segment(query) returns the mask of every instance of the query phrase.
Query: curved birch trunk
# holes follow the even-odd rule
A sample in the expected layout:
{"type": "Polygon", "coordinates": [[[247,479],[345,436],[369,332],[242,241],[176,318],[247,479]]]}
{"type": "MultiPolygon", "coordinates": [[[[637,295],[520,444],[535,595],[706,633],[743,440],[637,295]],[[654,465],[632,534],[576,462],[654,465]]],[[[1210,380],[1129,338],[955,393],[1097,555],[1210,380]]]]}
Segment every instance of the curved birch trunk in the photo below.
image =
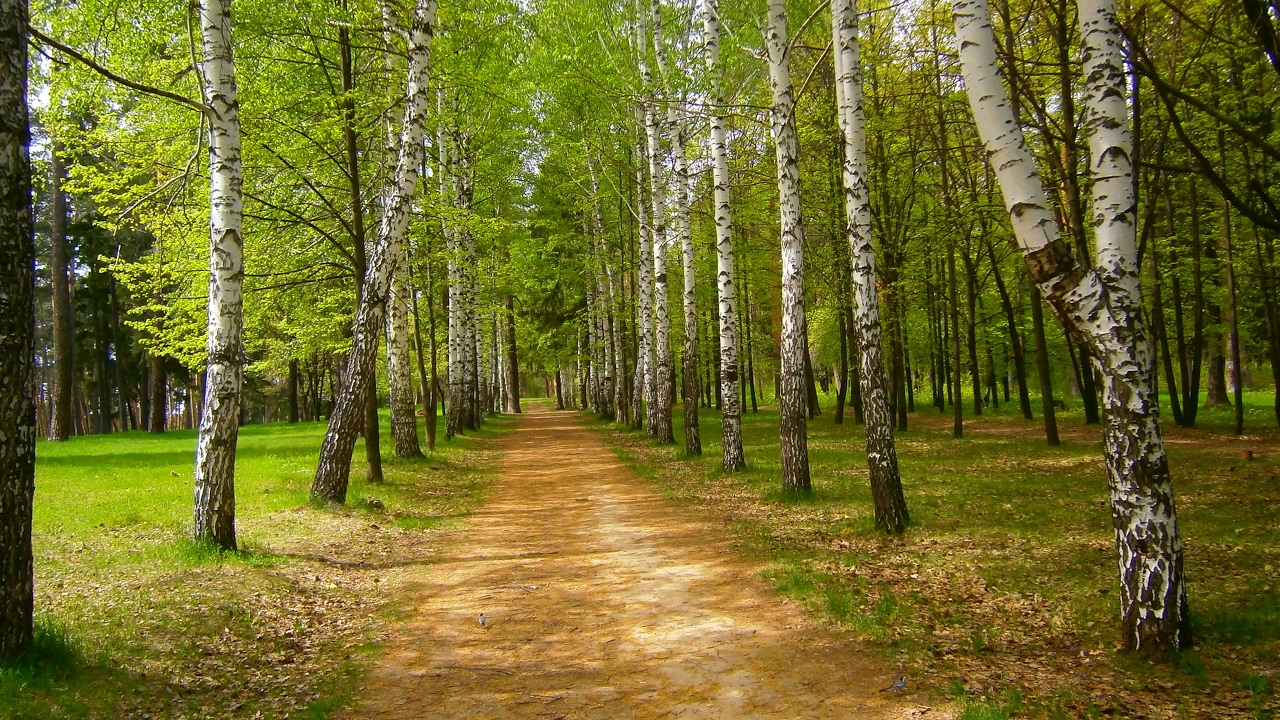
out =
{"type": "Polygon", "coordinates": [[[1168,465],[1150,381],[1152,357],[1142,314],[1135,231],[1133,175],[1121,38],[1112,0],[1082,0],[1079,6],[1087,96],[1086,106],[1093,186],[1096,268],[1082,267],[1063,239],[1003,85],[996,58],[994,35],[986,0],[952,0],[964,79],[979,132],[986,146],[1032,278],[1055,311],[1083,338],[1104,378],[1104,401],[1109,415],[1104,438],[1121,584],[1121,626],[1124,648],[1145,653],[1160,653],[1188,646],[1190,638],[1182,549],[1168,465]]]}
{"type": "Polygon", "coordinates": [[[243,245],[242,236],[242,183],[240,127],[231,40],[230,0],[202,0],[199,11],[204,53],[200,67],[209,108],[210,218],[210,266],[206,382],[196,450],[194,494],[194,538],[213,542],[225,549],[236,549],[234,476],[244,358],[242,328],[243,245]]]}
{"type": "Polygon", "coordinates": [[[716,231],[717,273],[717,293],[719,317],[721,408],[722,421],[723,469],[727,472],[734,472],[745,466],[741,427],[740,376],[736,308],[736,289],[734,269],[727,143],[723,117],[719,106],[722,101],[721,74],[719,68],[720,22],[716,0],[701,0],[705,57],[712,80],[709,120],[710,124],[709,148],[713,163],[714,201],[714,216],[716,231]]]}
{"type": "Polygon", "coordinates": [[[369,268],[364,281],[361,304],[357,310],[353,340],[347,368],[348,381],[338,395],[323,443],[311,493],[313,499],[329,502],[345,502],[349,479],[351,457],[361,420],[362,382],[374,370],[379,337],[384,327],[386,304],[396,263],[400,256],[412,209],[412,202],[424,153],[423,132],[429,101],[428,79],[431,40],[434,30],[436,0],[418,0],[410,33],[407,99],[394,177],[394,185],[390,188],[376,243],[369,254],[369,268]]]}
{"type": "Polygon", "coordinates": [[[807,448],[807,395],[805,365],[804,259],[803,254],[804,237],[799,189],[798,144],[792,83],[790,75],[785,4],[782,0],[770,0],[765,37],[773,102],[772,124],[778,179],[781,238],[782,288],[779,400],[782,476],[784,489],[791,491],[807,491],[811,488],[807,448]]]}
{"type": "Polygon", "coordinates": [[[844,138],[843,176],[846,212],[846,231],[850,244],[852,275],[854,334],[860,360],[859,372],[869,472],[877,527],[886,532],[901,533],[910,521],[900,479],[893,432],[893,422],[883,362],[877,288],[876,261],[872,238],[872,220],[869,194],[860,46],[857,34],[857,17],[853,0],[832,0],[833,42],[838,119],[844,138]]]}
{"type": "Polygon", "coordinates": [[[27,51],[27,3],[16,0],[0,0],[0,198],[4,205],[0,209],[0,661],[20,658],[31,648],[33,640],[34,581],[32,539],[32,519],[35,484],[36,442],[36,409],[32,389],[35,385],[34,350],[35,332],[34,266],[36,257],[32,204],[32,175],[29,155],[30,119],[27,101],[28,56],[27,51]]]}

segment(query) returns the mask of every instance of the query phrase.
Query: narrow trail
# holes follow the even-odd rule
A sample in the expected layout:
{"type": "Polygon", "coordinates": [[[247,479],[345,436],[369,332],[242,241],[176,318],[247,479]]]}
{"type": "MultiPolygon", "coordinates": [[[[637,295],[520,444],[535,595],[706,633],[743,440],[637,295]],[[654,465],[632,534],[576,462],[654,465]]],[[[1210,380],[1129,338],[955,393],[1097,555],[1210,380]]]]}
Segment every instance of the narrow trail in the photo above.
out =
{"type": "Polygon", "coordinates": [[[615,458],[600,438],[569,414],[534,410],[503,443],[502,473],[485,506],[470,519],[452,556],[416,571],[405,620],[393,629],[348,718],[597,718],[604,720],[628,718],[895,718],[916,716],[906,697],[878,691],[893,681],[891,669],[806,618],[802,610],[763,587],[756,567],[740,559],[717,532],[652,489],[615,458]]]}

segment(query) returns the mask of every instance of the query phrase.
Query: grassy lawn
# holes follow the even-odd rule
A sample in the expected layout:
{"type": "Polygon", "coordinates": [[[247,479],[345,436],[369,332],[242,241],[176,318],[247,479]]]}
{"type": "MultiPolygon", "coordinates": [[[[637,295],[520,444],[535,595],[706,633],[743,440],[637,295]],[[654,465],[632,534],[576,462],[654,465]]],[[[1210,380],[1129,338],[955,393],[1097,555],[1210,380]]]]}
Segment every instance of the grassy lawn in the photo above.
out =
{"type": "MultiPolygon", "coordinates": [[[[967,421],[963,440],[950,438],[950,417],[929,406],[910,416],[910,429],[898,436],[898,452],[913,527],[901,538],[884,537],[874,529],[861,427],[834,425],[831,397],[822,403],[827,412],[810,423],[810,454],[814,491],[804,498],[781,493],[776,412],[771,407],[743,417],[748,470],[728,477],[720,471],[719,414],[707,410],[700,416],[705,456],[689,459],[677,448],[654,446],[645,434],[599,423],[623,456],[671,497],[695,504],[721,520],[744,550],[764,560],[768,579],[820,617],[860,637],[903,669],[934,700],[954,699],[962,718],[1050,717],[1269,718],[1277,715],[1276,683],[1280,680],[1280,525],[1280,443],[1268,390],[1246,395],[1247,436],[1232,436],[1230,409],[1202,410],[1196,430],[1166,429],[1185,546],[1196,647],[1165,665],[1152,665],[1117,652],[1118,582],[1099,427],[1084,425],[1078,406],[1059,415],[1064,444],[1052,450],[1043,444],[1039,421],[1024,421],[1014,403],[967,421]],[[1253,461],[1241,460],[1242,449],[1254,450],[1253,461]]],[[[683,443],[682,411],[677,407],[675,437],[683,443]]]]}
{"type": "Polygon", "coordinates": [[[347,508],[326,510],[307,503],[310,485],[325,423],[252,425],[241,428],[237,467],[237,522],[242,552],[224,555],[187,539],[191,523],[195,431],[174,431],[155,436],[140,432],[74,438],[67,442],[38,444],[35,538],[38,649],[32,662],[0,670],[0,718],[231,717],[323,717],[349,696],[385,622],[397,611],[386,602],[412,566],[432,562],[461,518],[480,503],[489,484],[490,438],[510,430],[513,420],[494,417],[477,436],[445,443],[426,460],[394,460],[385,413],[382,437],[386,483],[365,482],[363,445],[357,445],[347,508]]]}

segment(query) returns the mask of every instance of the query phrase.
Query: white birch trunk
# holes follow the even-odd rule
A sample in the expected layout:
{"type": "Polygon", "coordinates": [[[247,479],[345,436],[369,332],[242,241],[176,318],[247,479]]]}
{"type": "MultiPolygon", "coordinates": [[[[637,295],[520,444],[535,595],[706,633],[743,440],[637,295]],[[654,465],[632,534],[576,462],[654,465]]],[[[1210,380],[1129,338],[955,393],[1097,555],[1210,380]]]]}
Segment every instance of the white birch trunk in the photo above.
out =
{"type": "Polygon", "coordinates": [[[387,297],[409,224],[418,177],[424,154],[423,135],[430,98],[428,83],[431,39],[434,31],[436,0],[418,0],[410,34],[406,104],[393,182],[381,221],[377,240],[370,252],[361,303],[357,311],[351,352],[348,359],[348,381],[338,396],[323,444],[312,490],[312,498],[329,502],[345,502],[352,452],[362,415],[361,380],[374,371],[379,337],[384,328],[387,297]]]}
{"type": "MultiPolygon", "coordinates": [[[[391,427],[396,456],[402,458],[423,457],[417,432],[416,417],[416,406],[413,389],[413,365],[410,353],[408,307],[410,292],[406,279],[410,248],[404,243],[395,265],[388,298],[386,331],[387,335],[387,366],[391,427]]],[[[388,49],[395,48],[394,39],[402,34],[398,26],[394,4],[384,0],[380,4],[384,31],[387,35],[388,49]]],[[[384,124],[387,137],[387,152],[392,157],[398,152],[398,138],[392,113],[388,113],[384,124]]],[[[395,64],[393,54],[387,51],[385,63],[390,78],[395,64]]],[[[384,188],[383,198],[384,212],[390,197],[384,188]]]]}
{"type": "Polygon", "coordinates": [[[242,181],[239,109],[232,52],[230,0],[202,0],[199,11],[204,53],[201,66],[206,103],[209,107],[210,219],[210,266],[206,384],[195,459],[194,536],[228,549],[236,549],[234,475],[243,371],[242,287],[244,278],[242,227],[242,181]]]}
{"type": "Polygon", "coordinates": [[[792,83],[790,73],[785,4],[784,0],[770,0],[765,38],[773,102],[772,124],[778,179],[781,241],[782,282],[781,334],[779,392],[780,426],[783,486],[788,491],[807,491],[811,488],[807,450],[807,394],[805,384],[805,333],[803,227],[799,187],[798,144],[792,83]]]}
{"type": "Polygon", "coordinates": [[[868,175],[860,50],[857,34],[857,16],[853,0],[832,0],[833,48],[838,118],[844,139],[843,177],[846,211],[846,232],[850,243],[856,348],[854,356],[860,358],[859,377],[865,422],[864,426],[870,479],[877,527],[886,532],[901,533],[910,522],[900,480],[893,432],[894,428],[883,361],[870,198],[868,192],[868,175]]]}
{"type": "Polygon", "coordinates": [[[674,228],[681,247],[683,280],[682,304],[684,324],[684,339],[682,365],[686,453],[699,456],[702,452],[698,412],[700,401],[698,386],[698,341],[695,256],[690,224],[689,178],[686,155],[682,112],[673,108],[670,120],[674,178],[674,228]]]}
{"type": "Polygon", "coordinates": [[[741,428],[740,377],[736,311],[736,292],[729,184],[728,152],[725,128],[720,106],[723,101],[719,54],[720,40],[720,22],[716,0],[701,0],[705,59],[711,78],[709,151],[713,162],[714,216],[716,231],[717,277],[720,347],[720,367],[723,467],[726,472],[733,472],[745,467],[741,428]]]}
{"type": "Polygon", "coordinates": [[[1150,381],[1153,360],[1142,316],[1135,233],[1131,151],[1121,39],[1113,0],[1081,0],[1079,9],[1084,50],[1087,122],[1093,179],[1096,268],[1081,267],[1063,239],[1002,82],[996,57],[994,33],[986,0],[952,0],[961,62],[971,107],[1033,279],[1056,312],[1084,339],[1104,377],[1104,401],[1109,415],[1104,438],[1121,583],[1121,626],[1124,648],[1145,653],[1160,653],[1188,646],[1190,638],[1182,549],[1168,465],[1150,381]]]}
{"type": "Polygon", "coordinates": [[[670,374],[672,370],[669,333],[670,327],[666,265],[667,245],[666,211],[664,202],[665,190],[662,176],[659,123],[653,103],[648,102],[645,109],[647,144],[647,156],[650,174],[651,216],[652,282],[653,362],[648,380],[651,388],[649,417],[650,423],[649,433],[660,443],[672,443],[670,374]]]}
{"type": "Polygon", "coordinates": [[[654,355],[654,345],[652,313],[653,301],[653,229],[649,214],[649,206],[645,201],[645,175],[641,164],[647,156],[644,150],[637,144],[636,153],[636,169],[638,222],[639,230],[637,257],[638,271],[638,305],[637,310],[639,333],[637,366],[635,370],[635,392],[633,398],[633,415],[637,418],[633,423],[637,428],[642,424],[647,425],[652,435],[652,409],[655,403],[654,397],[655,385],[653,381],[654,355]]]}
{"type": "MultiPolygon", "coordinates": [[[[29,60],[27,38],[28,2],[16,0],[1,0],[0,5],[0,219],[0,665],[5,667],[33,658],[35,602],[32,521],[36,487],[37,433],[35,342],[36,315],[35,282],[36,250],[32,202],[31,127],[28,99],[29,60]]],[[[59,269],[65,279],[67,269],[64,262],[59,269]]]]}
{"type": "MultiPolygon", "coordinates": [[[[442,227],[446,248],[447,297],[448,301],[446,324],[448,365],[446,370],[449,399],[445,414],[445,429],[446,439],[451,439],[462,431],[462,409],[466,404],[460,402],[465,394],[463,353],[461,352],[460,273],[456,234],[448,218],[442,218],[442,227]]],[[[443,118],[438,125],[436,133],[439,186],[439,205],[442,209],[453,205],[453,179],[450,160],[449,141],[443,118]]],[[[442,90],[437,90],[437,109],[442,118],[444,111],[444,95],[442,90]]]]}
{"type": "Polygon", "coordinates": [[[408,298],[409,294],[404,271],[409,259],[407,244],[402,244],[395,275],[392,279],[388,296],[386,332],[387,336],[388,385],[390,398],[391,426],[396,456],[402,458],[421,457],[422,453],[417,431],[415,402],[412,375],[413,371],[409,340],[408,298]]]}

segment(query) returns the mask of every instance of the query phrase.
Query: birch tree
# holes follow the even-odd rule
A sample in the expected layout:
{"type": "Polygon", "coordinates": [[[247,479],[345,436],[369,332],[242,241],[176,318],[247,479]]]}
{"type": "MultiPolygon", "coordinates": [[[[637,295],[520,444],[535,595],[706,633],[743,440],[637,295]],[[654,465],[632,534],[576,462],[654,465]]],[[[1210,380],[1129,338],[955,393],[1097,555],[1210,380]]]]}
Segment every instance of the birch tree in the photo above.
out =
{"type": "Polygon", "coordinates": [[[0,0],[0,200],[4,204],[0,212],[0,661],[19,658],[32,646],[34,601],[32,535],[36,439],[36,410],[33,397],[35,308],[34,267],[36,257],[31,199],[32,189],[29,118],[27,99],[27,3],[21,0],[0,0]]]}
{"type": "Polygon", "coordinates": [[[702,451],[699,423],[698,348],[698,313],[696,293],[696,271],[694,247],[690,225],[689,175],[685,150],[684,118],[682,112],[675,110],[671,123],[674,187],[673,199],[676,236],[680,244],[682,255],[683,285],[682,299],[684,326],[684,340],[682,364],[686,453],[699,456],[702,451]]]}
{"type": "Polygon", "coordinates": [[[654,389],[653,376],[654,357],[652,309],[653,301],[653,257],[652,252],[653,236],[649,215],[649,206],[645,199],[645,174],[643,166],[646,156],[643,144],[637,141],[634,152],[636,164],[638,246],[637,255],[637,297],[638,349],[632,405],[632,425],[638,430],[643,424],[652,427],[650,412],[654,404],[653,393],[654,389]]]}
{"type": "MultiPolygon", "coordinates": [[[[409,261],[409,243],[402,243],[400,257],[395,261],[388,299],[386,331],[387,353],[387,368],[391,425],[395,455],[400,458],[423,457],[417,431],[409,337],[409,305],[412,295],[407,280],[409,261]]],[[[395,38],[403,35],[398,25],[394,3],[382,0],[380,6],[387,45],[385,62],[389,72],[394,66],[395,38]]],[[[388,113],[385,122],[388,149],[395,153],[397,138],[392,114],[388,113]]],[[[388,193],[383,193],[384,213],[387,208],[388,193]]]]}
{"type": "Polygon", "coordinates": [[[857,16],[853,0],[832,0],[833,48],[838,119],[844,138],[843,179],[846,215],[846,231],[850,244],[856,357],[860,358],[858,377],[860,382],[868,463],[877,527],[887,532],[902,533],[909,520],[899,474],[893,431],[893,423],[882,355],[875,254],[872,239],[872,216],[869,192],[860,46],[857,31],[857,16]]]}
{"type": "Polygon", "coordinates": [[[311,493],[314,499],[329,502],[345,503],[352,454],[361,418],[361,381],[374,371],[379,336],[384,326],[387,299],[396,261],[400,256],[411,214],[413,198],[424,153],[423,134],[430,97],[428,85],[431,40],[434,32],[436,0],[417,0],[409,38],[409,64],[405,111],[393,180],[375,244],[369,254],[369,269],[365,278],[362,300],[357,310],[352,347],[347,366],[348,381],[339,393],[323,443],[311,493]]]}
{"type": "Polygon", "coordinates": [[[391,425],[396,457],[403,458],[422,457],[416,422],[416,404],[414,399],[412,375],[413,369],[410,354],[408,304],[410,292],[404,277],[404,269],[408,264],[408,245],[402,242],[400,255],[395,264],[397,271],[391,282],[387,303],[387,368],[390,399],[391,425]]]}
{"type": "Polygon", "coordinates": [[[805,365],[806,343],[805,339],[806,325],[804,301],[804,234],[799,186],[798,145],[785,6],[784,0],[770,0],[765,40],[772,98],[772,131],[777,169],[781,237],[782,289],[779,399],[782,476],[784,489],[791,491],[807,491],[811,488],[807,448],[807,395],[805,365]]]}
{"type": "Polygon", "coordinates": [[[210,272],[208,301],[206,387],[197,443],[195,467],[194,538],[210,541],[225,549],[236,549],[234,476],[244,362],[242,289],[244,277],[241,149],[239,112],[231,40],[230,0],[202,0],[199,10],[204,55],[200,64],[209,124],[210,204],[210,272]]]}
{"type": "Polygon", "coordinates": [[[1185,647],[1191,642],[1182,549],[1169,470],[1151,384],[1152,356],[1142,313],[1136,236],[1131,134],[1129,129],[1122,41],[1113,0],[1082,0],[1079,4],[1086,87],[1086,124],[1093,181],[1094,268],[1081,265],[1064,240],[1011,106],[998,67],[991,16],[985,0],[953,0],[953,12],[964,79],[976,123],[999,182],[1009,215],[1033,280],[1058,315],[1083,339],[1104,379],[1103,396],[1108,418],[1104,431],[1105,454],[1119,563],[1122,642],[1127,650],[1155,654],[1185,647]]]}
{"type": "Polygon", "coordinates": [[[717,297],[719,318],[721,399],[723,467],[726,472],[733,472],[746,466],[742,443],[739,354],[737,331],[736,300],[727,142],[721,106],[723,102],[722,77],[720,66],[720,20],[717,0],[701,0],[699,7],[702,15],[705,62],[710,76],[709,119],[709,150],[713,162],[714,216],[716,237],[717,297]]]}

